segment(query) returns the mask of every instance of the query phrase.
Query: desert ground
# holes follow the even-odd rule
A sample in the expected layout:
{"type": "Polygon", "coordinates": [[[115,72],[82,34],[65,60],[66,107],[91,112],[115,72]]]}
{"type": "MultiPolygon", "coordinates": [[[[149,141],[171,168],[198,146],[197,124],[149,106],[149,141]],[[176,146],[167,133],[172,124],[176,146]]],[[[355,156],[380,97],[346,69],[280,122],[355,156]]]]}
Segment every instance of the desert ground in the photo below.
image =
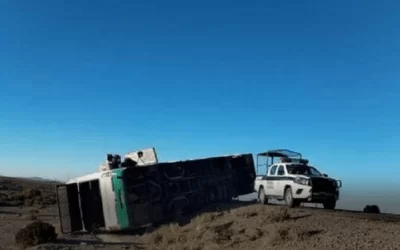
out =
{"type": "Polygon", "coordinates": [[[229,204],[221,204],[214,206],[191,218],[182,226],[175,223],[166,224],[148,231],[142,234],[86,234],[64,235],[60,233],[60,224],[58,220],[58,212],[54,192],[54,184],[37,181],[4,177],[0,177],[0,249],[16,249],[15,236],[19,230],[30,223],[38,220],[52,224],[56,229],[57,237],[54,241],[28,248],[32,249],[155,249],[260,249],[400,249],[400,216],[387,214],[371,214],[343,211],[329,211],[317,208],[302,207],[291,209],[278,205],[261,205],[248,202],[233,202],[229,204]]]}

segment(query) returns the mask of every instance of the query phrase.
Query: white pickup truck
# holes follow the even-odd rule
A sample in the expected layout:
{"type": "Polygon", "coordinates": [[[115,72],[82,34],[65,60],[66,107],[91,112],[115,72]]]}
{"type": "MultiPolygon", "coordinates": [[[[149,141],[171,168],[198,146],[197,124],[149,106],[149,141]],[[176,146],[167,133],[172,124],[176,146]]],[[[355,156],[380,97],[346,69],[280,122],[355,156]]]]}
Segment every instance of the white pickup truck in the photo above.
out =
{"type": "Polygon", "coordinates": [[[341,181],[330,178],[325,174],[320,173],[317,169],[309,165],[307,160],[302,158],[301,154],[296,152],[284,149],[272,150],[262,153],[257,154],[257,173],[259,166],[266,166],[266,175],[257,175],[254,188],[258,195],[258,201],[263,204],[267,204],[269,199],[274,199],[280,201],[284,200],[288,207],[292,207],[299,206],[302,202],[313,203],[322,203],[325,209],[334,209],[339,198],[339,190],[342,185],[341,181]],[[265,164],[259,164],[260,157],[267,160],[265,164]],[[280,161],[276,163],[274,161],[275,158],[280,158],[280,161]]]}

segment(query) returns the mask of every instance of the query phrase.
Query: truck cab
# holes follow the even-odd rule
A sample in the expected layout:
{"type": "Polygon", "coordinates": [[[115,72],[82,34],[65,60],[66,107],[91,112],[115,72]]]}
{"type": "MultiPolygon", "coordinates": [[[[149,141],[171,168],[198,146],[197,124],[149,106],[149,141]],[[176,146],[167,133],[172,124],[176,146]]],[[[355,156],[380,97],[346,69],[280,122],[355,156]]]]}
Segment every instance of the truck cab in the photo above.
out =
{"type": "Polygon", "coordinates": [[[308,159],[303,159],[301,154],[296,152],[284,149],[278,150],[271,150],[257,155],[257,174],[260,166],[266,167],[265,174],[257,175],[254,188],[257,193],[259,202],[263,204],[267,204],[269,199],[274,199],[279,201],[283,200],[288,207],[292,207],[299,206],[302,202],[313,203],[322,203],[325,209],[334,209],[339,198],[339,190],[342,185],[341,181],[330,178],[325,174],[323,174],[317,169],[309,164],[308,159]],[[279,158],[279,162],[274,162],[275,158],[279,158]],[[263,164],[261,159],[266,159],[263,164]]]}

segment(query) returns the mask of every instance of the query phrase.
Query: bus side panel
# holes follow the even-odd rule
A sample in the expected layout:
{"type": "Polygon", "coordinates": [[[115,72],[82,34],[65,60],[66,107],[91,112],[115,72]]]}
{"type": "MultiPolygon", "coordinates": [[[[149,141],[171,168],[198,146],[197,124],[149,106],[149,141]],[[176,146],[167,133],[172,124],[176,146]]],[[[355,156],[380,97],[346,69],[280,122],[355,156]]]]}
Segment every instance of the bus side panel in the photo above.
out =
{"type": "Polygon", "coordinates": [[[79,196],[78,187],[76,183],[72,184],[64,185],[57,185],[56,190],[58,202],[58,207],[61,225],[61,233],[71,233],[77,231],[81,231],[83,228],[79,204],[79,196]]]}
{"type": "Polygon", "coordinates": [[[129,216],[129,224],[131,228],[136,228],[148,225],[158,221],[163,218],[162,204],[153,201],[155,197],[151,197],[154,193],[154,189],[158,190],[158,199],[161,198],[160,182],[157,178],[160,175],[156,172],[160,165],[152,165],[152,166],[128,168],[124,170],[123,176],[125,192],[126,204],[129,216]]]}
{"type": "Polygon", "coordinates": [[[255,167],[253,157],[251,154],[242,154],[242,155],[231,158],[231,163],[233,171],[233,183],[232,183],[235,188],[235,196],[245,195],[254,192],[254,184],[256,176],[255,167]]]}
{"type": "Polygon", "coordinates": [[[115,230],[119,230],[120,228],[117,216],[116,207],[116,196],[113,188],[112,171],[107,171],[102,174],[100,180],[100,188],[102,199],[103,207],[103,211],[106,230],[107,229],[111,231],[115,230]]]}
{"type": "Polygon", "coordinates": [[[124,182],[123,178],[123,174],[125,169],[117,169],[113,170],[113,174],[114,173],[112,177],[113,187],[116,199],[115,200],[115,204],[117,219],[121,230],[125,230],[130,228],[130,222],[128,210],[128,205],[126,201],[126,195],[124,182]]]}

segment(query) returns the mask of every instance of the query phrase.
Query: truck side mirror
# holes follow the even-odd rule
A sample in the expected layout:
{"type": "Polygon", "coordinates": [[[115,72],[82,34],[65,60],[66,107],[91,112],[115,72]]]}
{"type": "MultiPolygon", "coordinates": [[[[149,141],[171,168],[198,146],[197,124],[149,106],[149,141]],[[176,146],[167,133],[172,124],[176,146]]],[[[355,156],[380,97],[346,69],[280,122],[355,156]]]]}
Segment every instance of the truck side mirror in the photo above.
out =
{"type": "Polygon", "coordinates": [[[342,186],[342,181],[338,180],[337,181],[337,185],[340,189],[342,186]]]}
{"type": "Polygon", "coordinates": [[[328,177],[328,175],[327,174],[323,174],[324,177],[328,177]]]}

